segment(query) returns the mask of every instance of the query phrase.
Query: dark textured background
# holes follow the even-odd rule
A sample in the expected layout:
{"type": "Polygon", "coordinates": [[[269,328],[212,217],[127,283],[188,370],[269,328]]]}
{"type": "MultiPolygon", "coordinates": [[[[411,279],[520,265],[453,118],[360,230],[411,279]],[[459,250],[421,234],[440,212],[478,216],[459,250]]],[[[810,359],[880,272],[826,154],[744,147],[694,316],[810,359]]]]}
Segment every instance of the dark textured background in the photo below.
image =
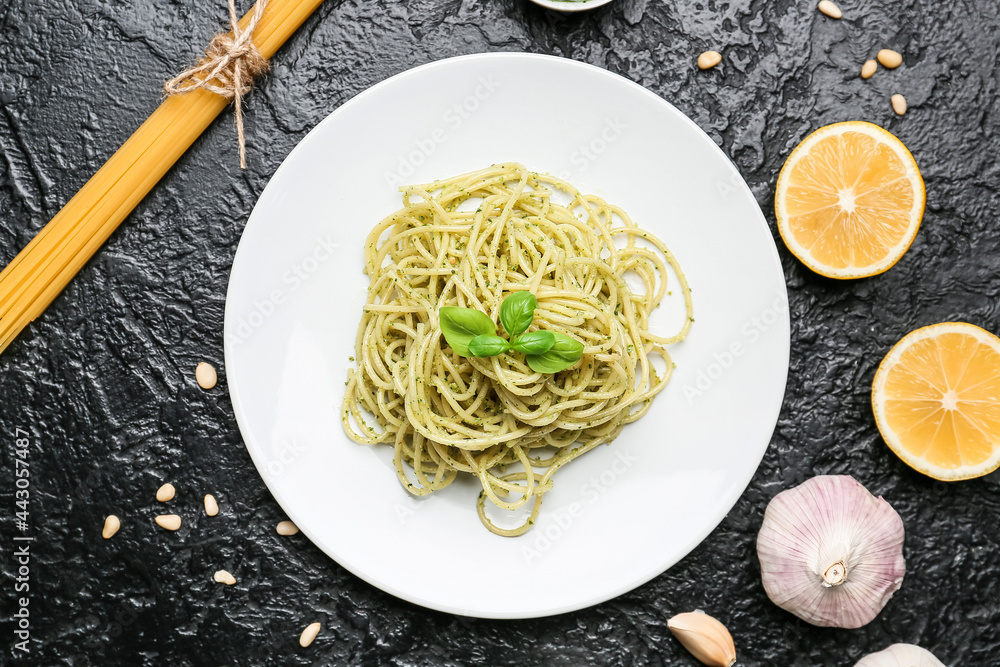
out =
{"type": "MultiPolygon", "coordinates": [[[[11,663],[13,429],[31,430],[32,654],[21,665],[694,665],[665,627],[668,615],[701,607],[731,627],[743,665],[851,665],[862,655],[896,641],[920,642],[951,666],[1000,665],[1000,478],[945,485],[912,472],[887,450],[876,431],[868,399],[874,369],[894,341],[918,326],[955,318],[1000,331],[1000,175],[998,171],[1000,4],[993,0],[841,0],[847,19],[837,23],[815,12],[813,0],[621,0],[587,14],[563,17],[518,0],[404,2],[328,0],[278,55],[248,104],[248,170],[239,171],[230,112],[217,121],[129,218],[57,301],[0,359],[0,511],[3,515],[2,664],[11,663]],[[735,160],[774,228],[771,203],[776,174],[791,148],[811,130],[829,122],[864,118],[891,129],[912,149],[927,182],[928,206],[921,231],[909,253],[885,276],[842,284],[812,275],[778,243],[792,301],[792,352],[786,401],[771,445],[747,492],[713,535],[677,566],[640,589],[592,609],[538,621],[496,622],[455,617],[405,604],[349,575],[301,536],[280,538],[273,529],[284,514],[267,492],[241,442],[226,389],[221,329],[229,268],[246,218],[271,174],[304,134],[345,100],[391,75],[442,57],[493,50],[522,50],[566,56],[607,68],[654,90],[696,121],[735,160]],[[761,588],[754,544],[763,511],[772,495],[817,473],[850,473],[897,508],[905,521],[908,574],[901,589],[874,623],[856,632],[813,628],[770,604],[761,588]],[[167,479],[179,488],[173,507],[188,520],[177,535],[155,528],[153,493],[167,479]],[[905,66],[862,82],[859,65],[884,45],[904,53],[905,66]],[[193,367],[204,358],[220,368],[220,386],[205,393],[194,384],[193,367]],[[693,67],[696,55],[709,47],[725,52],[724,65],[704,74],[693,67]],[[315,619],[325,626],[312,648],[298,648],[298,633],[315,619]],[[208,520],[200,511],[201,496],[210,490],[221,501],[222,515],[208,520]],[[120,514],[124,527],[112,541],[100,538],[103,517],[120,514]],[[891,93],[905,93],[911,111],[898,119],[888,105],[891,93]],[[237,586],[216,585],[209,574],[220,566],[237,574],[237,586]]],[[[220,0],[2,0],[0,15],[0,261],[7,263],[157,105],[161,82],[190,62],[226,16],[220,0]]]]}

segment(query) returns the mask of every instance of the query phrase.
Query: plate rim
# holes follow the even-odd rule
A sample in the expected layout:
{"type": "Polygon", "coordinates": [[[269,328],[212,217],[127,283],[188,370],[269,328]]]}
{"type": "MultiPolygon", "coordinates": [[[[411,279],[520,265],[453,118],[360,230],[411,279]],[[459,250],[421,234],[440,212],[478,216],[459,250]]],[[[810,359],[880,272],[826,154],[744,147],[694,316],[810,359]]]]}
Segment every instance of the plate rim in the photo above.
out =
{"type": "Polygon", "coordinates": [[[459,55],[430,62],[401,71],[368,87],[337,107],[300,139],[271,176],[258,197],[243,229],[233,259],[227,284],[223,334],[225,370],[228,390],[241,439],[268,491],[284,512],[319,550],[345,570],[370,585],[397,598],[424,608],[468,617],[502,620],[541,618],[585,609],[616,598],[645,585],[684,559],[722,523],[743,495],[757,472],[773,437],[784,401],[790,364],[791,330],[787,286],[776,242],[761,207],[736,165],[702,128],[667,100],[631,79],[590,63],[552,55],[515,51],[504,51],[459,55]],[[781,398],[767,419],[774,425],[755,466],[742,486],[734,485],[723,504],[728,508],[696,534],[682,556],[631,579],[630,583],[576,602],[518,613],[492,612],[439,603],[405,592],[373,575],[341,561],[337,551],[296,518],[296,513],[266,475],[267,465],[256,445],[251,448],[250,430],[236,384],[230,381],[230,362],[233,356],[233,338],[236,315],[230,313],[234,270],[241,257],[243,235],[251,223],[258,204],[278,177],[324,126],[335,121],[345,111],[399,79],[462,61],[516,60],[520,59],[557,61],[564,66],[585,70],[592,74],[621,82],[665,107],[683,122],[696,130],[695,135],[728,163],[739,177],[738,189],[742,188],[755,204],[757,223],[769,237],[768,256],[781,278],[780,295],[785,306],[782,341],[784,373],[781,379],[781,398]]]}
{"type": "Polygon", "coordinates": [[[546,9],[567,14],[595,9],[603,6],[612,2],[614,0],[578,0],[575,2],[564,0],[530,0],[535,4],[546,9]]]}

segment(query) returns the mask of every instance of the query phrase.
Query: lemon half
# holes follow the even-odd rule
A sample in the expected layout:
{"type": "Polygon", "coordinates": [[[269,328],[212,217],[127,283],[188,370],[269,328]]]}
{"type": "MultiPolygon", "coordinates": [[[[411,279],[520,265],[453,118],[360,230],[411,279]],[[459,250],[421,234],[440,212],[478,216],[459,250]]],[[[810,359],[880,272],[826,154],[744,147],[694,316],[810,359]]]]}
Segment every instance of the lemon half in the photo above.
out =
{"type": "Polygon", "coordinates": [[[893,347],[881,363],[873,381],[872,401],[876,422],[886,443],[909,466],[936,479],[950,481],[974,478],[990,473],[1000,467],[1000,338],[972,324],[957,322],[946,322],[922,328],[908,334],[893,347]]]}
{"type": "Polygon", "coordinates": [[[775,197],[775,209],[779,232],[790,251],[813,271],[832,278],[848,279],[872,276],[888,270],[902,257],[915,238],[923,215],[926,197],[923,180],[914,158],[900,140],[886,130],[868,122],[852,121],[828,125],[812,133],[794,149],[779,174],[775,197]]]}

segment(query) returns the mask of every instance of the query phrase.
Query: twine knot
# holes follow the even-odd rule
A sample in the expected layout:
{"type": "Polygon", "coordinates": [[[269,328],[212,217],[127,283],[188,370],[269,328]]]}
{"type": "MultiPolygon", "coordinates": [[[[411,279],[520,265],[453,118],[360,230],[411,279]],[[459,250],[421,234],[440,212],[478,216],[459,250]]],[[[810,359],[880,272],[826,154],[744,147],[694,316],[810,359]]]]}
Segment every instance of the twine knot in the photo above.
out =
{"type": "Polygon", "coordinates": [[[245,168],[245,141],[242,114],[242,97],[251,90],[255,77],[269,70],[268,60],[262,55],[253,42],[253,33],[269,0],[257,0],[245,29],[240,28],[235,6],[235,0],[228,0],[231,29],[231,33],[220,32],[214,36],[198,64],[181,73],[163,85],[167,96],[182,94],[198,89],[203,89],[234,101],[236,126],[241,168],[245,168]]]}

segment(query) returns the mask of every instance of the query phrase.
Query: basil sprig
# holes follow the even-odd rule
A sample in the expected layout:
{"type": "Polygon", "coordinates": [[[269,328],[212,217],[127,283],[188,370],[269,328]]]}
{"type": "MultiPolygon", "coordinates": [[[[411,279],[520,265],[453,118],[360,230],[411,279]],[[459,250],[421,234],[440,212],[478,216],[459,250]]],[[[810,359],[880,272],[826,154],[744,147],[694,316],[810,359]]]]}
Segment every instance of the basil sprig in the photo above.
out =
{"type": "Polygon", "coordinates": [[[501,304],[499,314],[500,323],[510,340],[497,336],[495,324],[485,313],[474,309],[448,306],[439,309],[440,326],[446,341],[459,356],[491,357],[513,350],[523,353],[530,368],[539,373],[555,373],[569,368],[581,358],[584,347],[582,343],[564,334],[543,330],[527,332],[538,304],[536,297],[528,291],[518,291],[507,297],[501,304]]]}
{"type": "Polygon", "coordinates": [[[527,330],[533,319],[533,313],[537,305],[537,298],[529,291],[519,291],[508,296],[501,304],[499,315],[500,322],[506,332],[512,337],[517,336],[527,330]]]}
{"type": "Polygon", "coordinates": [[[472,339],[468,346],[471,356],[480,357],[487,357],[499,355],[509,350],[511,346],[506,339],[495,335],[480,335],[472,339]]]}
{"type": "Polygon", "coordinates": [[[469,349],[470,342],[479,335],[495,335],[495,326],[491,319],[484,313],[478,310],[446,306],[439,309],[439,316],[442,332],[449,344],[458,355],[466,357],[472,356],[469,349]]]}
{"type": "Polygon", "coordinates": [[[531,369],[539,373],[555,373],[570,367],[581,358],[584,347],[582,343],[571,337],[560,333],[553,333],[554,341],[550,348],[542,354],[527,355],[527,363],[531,369]]]}
{"type": "Polygon", "coordinates": [[[543,354],[549,351],[553,346],[557,336],[552,332],[544,330],[539,330],[532,332],[524,333],[512,341],[511,346],[516,350],[530,356],[543,354]]]}

